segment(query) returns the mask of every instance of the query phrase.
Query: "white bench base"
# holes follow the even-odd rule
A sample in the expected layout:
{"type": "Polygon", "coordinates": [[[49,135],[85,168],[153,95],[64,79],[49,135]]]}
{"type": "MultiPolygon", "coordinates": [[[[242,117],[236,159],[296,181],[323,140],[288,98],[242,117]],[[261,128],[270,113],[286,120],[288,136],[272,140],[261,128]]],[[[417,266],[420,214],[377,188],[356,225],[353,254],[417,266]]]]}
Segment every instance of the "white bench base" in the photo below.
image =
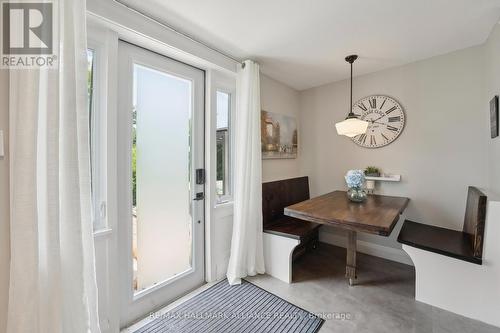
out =
{"type": "Polygon", "coordinates": [[[415,299],[419,301],[471,318],[496,326],[500,327],[500,243],[498,238],[500,234],[500,201],[488,201],[483,252],[483,265],[478,265],[442,255],[412,247],[404,244],[403,249],[411,258],[414,264],[416,272],[416,289],[415,299]]]}
{"type": "Polygon", "coordinates": [[[264,252],[265,266],[267,274],[287,283],[292,283],[292,257],[294,249],[300,244],[299,240],[264,232],[263,234],[264,252]]]}

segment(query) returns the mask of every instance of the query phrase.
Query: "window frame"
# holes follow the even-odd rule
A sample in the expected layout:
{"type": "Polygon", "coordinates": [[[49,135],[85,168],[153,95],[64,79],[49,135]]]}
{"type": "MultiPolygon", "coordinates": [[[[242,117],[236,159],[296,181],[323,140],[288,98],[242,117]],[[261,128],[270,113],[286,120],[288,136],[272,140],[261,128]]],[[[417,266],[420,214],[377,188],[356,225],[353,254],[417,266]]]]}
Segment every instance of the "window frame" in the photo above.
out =
{"type": "Polygon", "coordinates": [[[90,49],[94,52],[93,59],[93,84],[92,107],[90,122],[91,131],[89,131],[91,164],[91,172],[92,191],[91,195],[92,203],[92,224],[94,233],[108,230],[106,192],[106,160],[105,156],[106,152],[106,112],[103,97],[105,94],[106,85],[105,78],[105,67],[104,63],[106,54],[105,44],[90,37],[88,37],[86,50],[90,49]]]}
{"type": "MultiPolygon", "coordinates": [[[[234,132],[235,99],[235,87],[231,85],[220,82],[216,82],[214,89],[215,105],[216,110],[215,111],[215,150],[216,148],[214,165],[215,175],[217,171],[217,99],[217,93],[224,93],[229,96],[228,125],[227,131],[229,148],[226,153],[230,157],[226,159],[227,171],[227,185],[228,193],[221,196],[217,194],[217,186],[214,187],[214,192],[216,205],[226,204],[233,201],[234,185],[234,147],[235,139],[233,134],[234,132]]],[[[214,181],[217,181],[216,176],[214,181]]]]}

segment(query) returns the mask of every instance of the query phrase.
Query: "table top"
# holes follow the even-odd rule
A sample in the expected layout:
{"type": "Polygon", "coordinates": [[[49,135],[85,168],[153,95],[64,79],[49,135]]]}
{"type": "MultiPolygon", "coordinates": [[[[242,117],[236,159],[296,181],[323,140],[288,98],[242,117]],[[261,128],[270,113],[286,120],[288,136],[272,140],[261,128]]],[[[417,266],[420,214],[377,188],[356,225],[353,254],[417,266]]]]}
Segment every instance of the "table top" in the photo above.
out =
{"type": "Polygon", "coordinates": [[[307,221],[340,227],[345,229],[387,236],[391,233],[401,214],[408,204],[409,199],[405,197],[401,197],[378,195],[368,195],[366,201],[361,203],[350,202],[345,191],[335,191],[321,196],[317,197],[289,206],[284,209],[284,214],[293,217],[307,221]]]}

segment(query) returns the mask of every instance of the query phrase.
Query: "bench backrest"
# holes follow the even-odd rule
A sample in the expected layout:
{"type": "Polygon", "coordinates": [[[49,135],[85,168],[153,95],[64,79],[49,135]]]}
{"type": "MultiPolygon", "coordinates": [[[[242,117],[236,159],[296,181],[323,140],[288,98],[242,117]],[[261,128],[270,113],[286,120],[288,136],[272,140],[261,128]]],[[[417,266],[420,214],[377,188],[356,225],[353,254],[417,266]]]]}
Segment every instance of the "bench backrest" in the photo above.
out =
{"type": "Polygon", "coordinates": [[[468,191],[465,214],[463,229],[463,232],[470,235],[473,248],[473,253],[475,257],[482,258],[484,230],[486,215],[487,196],[475,187],[469,186],[468,191]]]}
{"type": "Polygon", "coordinates": [[[304,177],[301,177],[276,181],[263,183],[262,186],[262,199],[263,221],[264,226],[272,224],[272,222],[284,216],[283,215],[284,208],[293,204],[310,199],[308,176],[304,177]]]}

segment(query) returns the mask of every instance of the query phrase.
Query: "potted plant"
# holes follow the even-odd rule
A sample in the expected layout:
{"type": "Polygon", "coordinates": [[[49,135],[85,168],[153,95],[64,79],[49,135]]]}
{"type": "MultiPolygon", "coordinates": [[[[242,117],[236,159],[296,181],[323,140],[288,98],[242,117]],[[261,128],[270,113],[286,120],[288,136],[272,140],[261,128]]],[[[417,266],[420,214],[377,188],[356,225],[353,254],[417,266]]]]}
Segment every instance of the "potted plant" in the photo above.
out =
{"type": "Polygon", "coordinates": [[[372,166],[368,166],[364,171],[365,176],[372,177],[380,177],[380,170],[376,167],[372,166]]]}

